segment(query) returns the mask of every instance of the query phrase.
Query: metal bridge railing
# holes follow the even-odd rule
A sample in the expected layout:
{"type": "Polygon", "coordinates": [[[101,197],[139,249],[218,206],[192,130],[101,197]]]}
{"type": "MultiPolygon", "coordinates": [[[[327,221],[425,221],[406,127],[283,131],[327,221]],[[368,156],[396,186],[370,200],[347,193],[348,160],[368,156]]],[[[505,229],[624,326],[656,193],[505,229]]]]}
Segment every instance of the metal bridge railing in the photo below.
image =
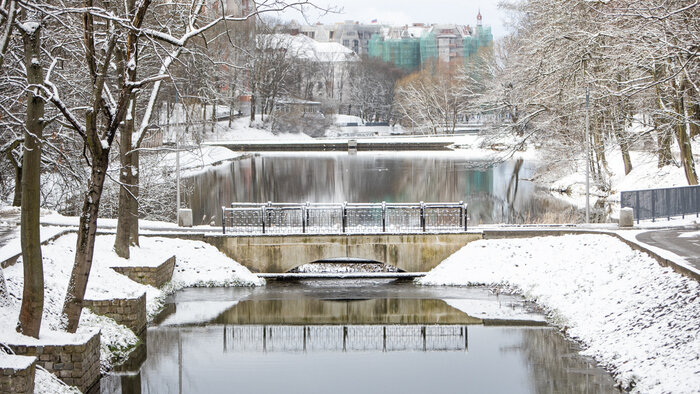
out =
{"type": "Polygon", "coordinates": [[[628,191],[621,192],[621,208],[625,208],[629,207],[634,209],[634,214],[637,221],[647,219],[665,218],[669,219],[674,216],[680,216],[684,217],[691,214],[700,215],[700,186],[688,186],[682,187],[628,191]]]}
{"type": "Polygon", "coordinates": [[[230,208],[222,207],[222,233],[251,234],[291,234],[300,233],[323,234],[346,233],[412,233],[450,231],[467,231],[468,219],[467,206],[464,202],[454,203],[344,203],[340,204],[294,203],[275,203],[269,202],[264,204],[256,203],[233,203],[230,208]]]}
{"type": "Polygon", "coordinates": [[[459,325],[384,325],[312,326],[282,326],[240,325],[240,326],[224,326],[224,352],[362,352],[373,351],[392,352],[421,351],[425,352],[444,351],[468,351],[468,327],[459,325]]]}

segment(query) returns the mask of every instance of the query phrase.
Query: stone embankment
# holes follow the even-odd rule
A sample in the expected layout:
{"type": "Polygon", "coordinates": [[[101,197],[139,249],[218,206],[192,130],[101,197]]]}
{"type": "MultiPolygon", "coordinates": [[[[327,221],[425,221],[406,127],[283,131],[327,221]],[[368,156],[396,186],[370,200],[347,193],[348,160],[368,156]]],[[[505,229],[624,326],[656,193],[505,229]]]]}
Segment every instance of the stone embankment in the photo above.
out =
{"type": "MultiPolygon", "coordinates": [[[[25,393],[33,393],[34,387],[35,365],[39,365],[52,373],[69,386],[75,386],[83,392],[93,389],[100,379],[100,333],[96,332],[87,336],[83,334],[70,335],[60,340],[43,339],[39,341],[28,340],[24,343],[5,343],[16,355],[0,355],[0,392],[25,393]]],[[[118,323],[125,326],[138,335],[143,334],[147,326],[146,293],[134,298],[85,299],[84,306],[94,313],[112,318],[118,323]]],[[[145,266],[127,266],[111,267],[116,271],[139,283],[160,287],[171,281],[177,258],[173,256],[157,265],[145,266]]],[[[19,256],[14,256],[0,263],[4,269],[15,264],[19,256]]]]}

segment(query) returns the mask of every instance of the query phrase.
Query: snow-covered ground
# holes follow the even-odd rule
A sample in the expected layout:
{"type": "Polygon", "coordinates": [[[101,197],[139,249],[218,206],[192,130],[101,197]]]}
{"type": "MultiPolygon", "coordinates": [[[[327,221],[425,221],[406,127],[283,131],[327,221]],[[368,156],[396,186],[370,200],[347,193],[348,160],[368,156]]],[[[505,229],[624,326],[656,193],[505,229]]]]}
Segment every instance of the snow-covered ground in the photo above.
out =
{"type": "Polygon", "coordinates": [[[548,320],[585,347],[583,352],[608,367],[622,385],[640,393],[696,393],[700,384],[700,283],[660,266],[646,254],[633,250],[615,238],[603,235],[570,235],[570,236],[501,240],[484,240],[471,243],[450,257],[418,282],[425,285],[498,285],[508,291],[521,294],[548,310],[548,320]]]}
{"type": "Polygon", "coordinates": [[[473,317],[484,319],[500,319],[514,321],[544,322],[545,318],[542,314],[535,311],[531,311],[523,307],[523,303],[516,301],[507,302],[504,304],[495,302],[492,300],[468,299],[445,299],[444,301],[450,306],[463,312],[473,317]]]}
{"type": "Polygon", "coordinates": [[[203,301],[200,300],[191,302],[181,302],[177,303],[177,309],[175,313],[167,317],[160,325],[165,326],[195,324],[214,319],[226,311],[238,304],[238,301],[203,301]]]}
{"type": "Polygon", "coordinates": [[[213,132],[210,131],[210,125],[205,126],[205,131],[202,136],[204,141],[236,141],[259,140],[297,140],[302,139],[307,140],[313,138],[303,133],[274,133],[266,128],[263,124],[258,114],[255,122],[251,123],[250,119],[247,117],[238,118],[232,121],[231,127],[228,126],[228,121],[223,121],[217,122],[213,132]]]}
{"type": "MultiPolygon", "coordinates": [[[[120,258],[112,251],[114,235],[101,235],[96,238],[94,258],[85,299],[102,299],[136,297],[146,292],[148,319],[152,319],[162,307],[166,296],[182,288],[210,286],[222,287],[233,286],[263,286],[264,281],[236,262],[228,258],[212,246],[201,242],[162,238],[141,237],[139,248],[132,248],[130,261],[120,258]],[[162,262],[174,254],[177,260],[172,281],[162,289],[137,283],[111,269],[116,266],[150,266],[162,262]]],[[[97,330],[101,330],[102,340],[101,358],[103,370],[109,369],[112,362],[123,360],[139,340],[129,329],[116,323],[113,319],[96,315],[87,310],[83,311],[78,335],[71,335],[60,331],[60,314],[72,266],[77,234],[67,234],[41,248],[44,261],[45,300],[42,330],[39,340],[20,335],[13,329],[18,317],[23,286],[23,268],[21,262],[3,270],[9,297],[0,308],[0,343],[7,341],[18,343],[64,343],[83,339],[97,330]]]]}

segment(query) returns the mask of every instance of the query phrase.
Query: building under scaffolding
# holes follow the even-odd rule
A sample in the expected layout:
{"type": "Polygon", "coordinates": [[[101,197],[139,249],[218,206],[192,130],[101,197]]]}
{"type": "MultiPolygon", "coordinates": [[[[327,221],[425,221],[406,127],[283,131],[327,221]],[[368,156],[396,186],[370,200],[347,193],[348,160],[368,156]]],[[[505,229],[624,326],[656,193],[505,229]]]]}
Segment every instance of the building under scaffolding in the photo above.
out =
{"type": "Polygon", "coordinates": [[[427,63],[437,61],[452,64],[456,62],[466,62],[477,54],[480,48],[492,46],[493,38],[490,27],[482,25],[481,13],[478,14],[476,29],[469,26],[451,25],[432,25],[428,26],[421,24],[387,29],[378,34],[373,35],[369,43],[369,56],[381,59],[407,72],[415,71],[421,68],[427,63]]]}

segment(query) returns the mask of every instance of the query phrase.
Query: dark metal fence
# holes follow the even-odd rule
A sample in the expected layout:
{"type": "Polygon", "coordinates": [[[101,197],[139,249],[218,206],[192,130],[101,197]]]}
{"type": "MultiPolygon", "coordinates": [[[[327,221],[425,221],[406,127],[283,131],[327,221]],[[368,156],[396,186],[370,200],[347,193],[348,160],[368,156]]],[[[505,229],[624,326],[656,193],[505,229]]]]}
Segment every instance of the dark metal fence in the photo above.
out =
{"type": "Polygon", "coordinates": [[[287,234],[302,233],[323,234],[346,233],[408,233],[453,231],[466,231],[468,222],[467,203],[358,203],[324,204],[307,203],[303,204],[269,202],[265,204],[251,203],[233,203],[230,208],[222,207],[222,233],[251,234],[287,234]]]}
{"type": "Polygon", "coordinates": [[[629,207],[634,209],[634,214],[637,221],[647,219],[666,218],[670,220],[671,217],[695,214],[696,216],[700,216],[700,186],[689,186],[683,187],[626,191],[621,192],[621,208],[629,207]]]}

